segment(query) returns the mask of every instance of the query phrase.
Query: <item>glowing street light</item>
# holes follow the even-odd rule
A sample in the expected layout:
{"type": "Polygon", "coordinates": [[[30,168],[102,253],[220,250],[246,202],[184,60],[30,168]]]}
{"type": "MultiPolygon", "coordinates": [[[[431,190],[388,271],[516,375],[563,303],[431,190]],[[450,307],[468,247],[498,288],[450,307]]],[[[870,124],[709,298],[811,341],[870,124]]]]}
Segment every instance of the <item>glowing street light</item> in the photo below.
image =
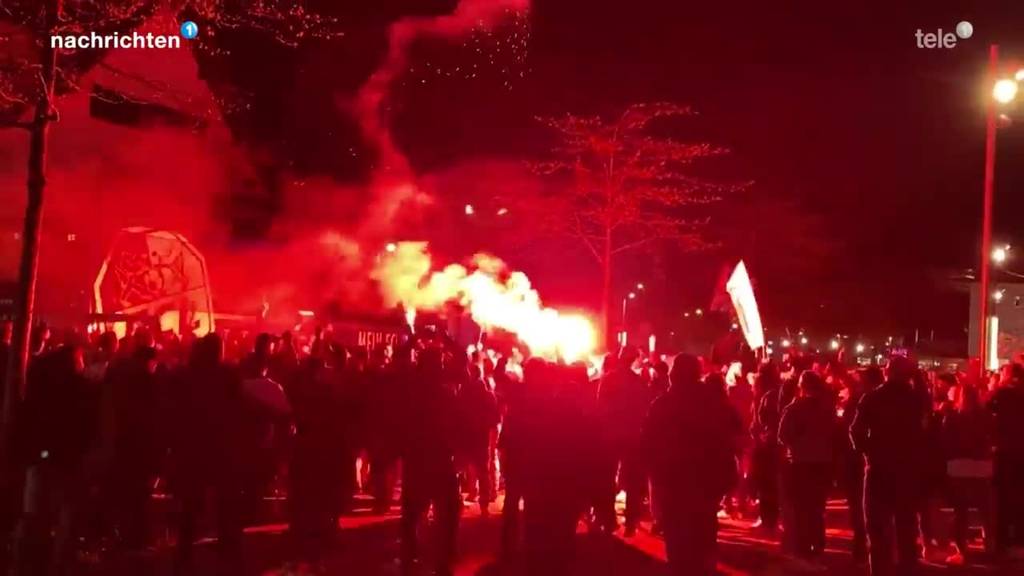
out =
{"type": "Polygon", "coordinates": [[[800,344],[802,345],[806,345],[808,344],[808,340],[807,338],[802,336],[800,339],[800,344]]]}
{"type": "Polygon", "coordinates": [[[782,347],[787,348],[791,347],[792,342],[788,339],[783,339],[781,342],[782,347]]]}
{"type": "Polygon", "coordinates": [[[993,294],[992,296],[993,300],[997,303],[1001,302],[1004,296],[1004,291],[1002,290],[996,290],[993,294]]]}
{"type": "Polygon", "coordinates": [[[995,248],[992,252],[992,261],[997,264],[1003,264],[1008,259],[1008,255],[1010,248],[1009,244],[1005,246],[995,248]]]}
{"type": "Polygon", "coordinates": [[[464,211],[467,216],[471,216],[475,214],[475,210],[473,206],[470,204],[466,204],[464,208],[464,211]]]}
{"type": "Polygon", "coordinates": [[[637,295],[636,293],[631,291],[623,298],[622,303],[622,323],[625,333],[625,329],[627,325],[627,311],[628,301],[636,299],[637,295]]]}
{"type": "Polygon", "coordinates": [[[1003,78],[994,83],[992,94],[994,99],[1001,104],[1007,104],[1011,102],[1016,98],[1018,90],[1018,83],[1015,79],[1003,78]]]}
{"type": "Polygon", "coordinates": [[[695,310],[696,317],[697,316],[702,316],[703,314],[703,310],[699,308],[695,310]]]}
{"type": "Polygon", "coordinates": [[[864,352],[865,350],[865,345],[861,343],[857,343],[855,347],[855,351],[859,354],[864,352]]]}
{"type": "Polygon", "coordinates": [[[637,290],[641,290],[641,291],[645,289],[645,285],[642,283],[637,283],[636,288],[637,290]]]}
{"type": "Polygon", "coordinates": [[[833,350],[838,350],[840,346],[839,340],[833,339],[830,342],[830,348],[833,350]]]}
{"type": "Polygon", "coordinates": [[[390,242],[386,244],[385,248],[386,252],[391,253],[393,253],[397,251],[397,244],[393,242],[390,242]]]}

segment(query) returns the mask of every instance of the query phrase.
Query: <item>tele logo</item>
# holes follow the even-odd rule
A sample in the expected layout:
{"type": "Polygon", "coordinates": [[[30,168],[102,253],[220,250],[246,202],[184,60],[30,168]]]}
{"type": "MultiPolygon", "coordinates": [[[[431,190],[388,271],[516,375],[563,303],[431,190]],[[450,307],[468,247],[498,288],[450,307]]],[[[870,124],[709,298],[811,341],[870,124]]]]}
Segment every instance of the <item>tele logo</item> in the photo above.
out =
{"type": "Polygon", "coordinates": [[[967,21],[960,21],[955,28],[955,33],[951,32],[945,32],[940,28],[934,32],[924,32],[920,29],[916,30],[915,35],[917,47],[931,49],[937,48],[952,49],[957,45],[958,40],[964,40],[970,38],[973,34],[973,25],[967,21]]]}

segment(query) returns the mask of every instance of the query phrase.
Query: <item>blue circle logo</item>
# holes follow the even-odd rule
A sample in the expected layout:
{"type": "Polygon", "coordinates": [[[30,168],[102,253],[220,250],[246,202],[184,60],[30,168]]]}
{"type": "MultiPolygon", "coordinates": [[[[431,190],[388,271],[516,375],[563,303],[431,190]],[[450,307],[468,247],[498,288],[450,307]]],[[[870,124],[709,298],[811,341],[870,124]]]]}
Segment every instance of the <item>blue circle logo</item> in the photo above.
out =
{"type": "Polygon", "coordinates": [[[195,22],[191,21],[186,21],[181,24],[180,31],[181,36],[188,40],[192,40],[198,36],[198,27],[195,22]]]}

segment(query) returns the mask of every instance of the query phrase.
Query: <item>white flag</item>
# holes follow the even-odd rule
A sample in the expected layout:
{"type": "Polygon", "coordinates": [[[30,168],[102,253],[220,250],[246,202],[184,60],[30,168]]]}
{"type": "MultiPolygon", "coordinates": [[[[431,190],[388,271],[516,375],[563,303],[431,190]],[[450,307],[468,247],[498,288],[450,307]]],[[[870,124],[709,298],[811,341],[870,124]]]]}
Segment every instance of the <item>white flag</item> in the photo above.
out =
{"type": "Polygon", "coordinates": [[[751,349],[755,350],[764,346],[764,337],[762,324],[752,286],[744,263],[740,261],[727,282],[726,290],[731,299],[737,315],[746,340],[751,349]]]}

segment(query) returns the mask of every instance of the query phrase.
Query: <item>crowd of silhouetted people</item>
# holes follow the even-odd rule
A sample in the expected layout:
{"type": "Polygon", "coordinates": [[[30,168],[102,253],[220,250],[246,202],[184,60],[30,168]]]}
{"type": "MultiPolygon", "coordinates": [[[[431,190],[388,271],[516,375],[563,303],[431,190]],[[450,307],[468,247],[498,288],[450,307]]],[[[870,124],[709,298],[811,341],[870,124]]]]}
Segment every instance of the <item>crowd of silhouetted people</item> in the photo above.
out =
{"type": "Polygon", "coordinates": [[[60,337],[37,328],[23,397],[15,410],[0,516],[11,574],[62,574],[74,569],[85,554],[153,552],[160,529],[172,534],[175,573],[195,573],[194,545],[212,525],[221,573],[243,573],[243,529],[258,522],[266,495],[285,494],[289,541],[295,564],[316,571],[340,537],[339,518],[351,511],[356,493],[364,492],[378,515],[399,507],[399,562],[405,574],[421,563],[438,575],[453,573],[460,518],[471,501],[488,517],[504,494],[496,556],[534,575],[570,573],[578,531],[632,538],[642,526],[664,539],[671,574],[715,574],[719,521],[727,517],[757,519],[754,528],[776,537],[799,570],[823,570],[828,500],[840,494],[847,500],[853,538],[848,551],[877,575],[911,573],[925,553],[941,554],[951,564],[969,563],[977,552],[997,559],[1024,540],[1024,367],[1014,362],[987,378],[980,369],[943,373],[924,372],[908,359],[894,355],[885,367],[847,367],[837,358],[787,357],[780,361],[742,361],[721,367],[689,353],[667,358],[628,347],[604,356],[600,367],[461,348],[441,333],[411,334],[377,346],[345,346],[326,329],[307,336],[212,334],[189,341],[141,329],[121,339],[111,332],[60,337]],[[171,495],[173,513],[157,517],[152,504],[155,492],[171,495]],[[982,546],[972,536],[982,526],[982,546]]]}

